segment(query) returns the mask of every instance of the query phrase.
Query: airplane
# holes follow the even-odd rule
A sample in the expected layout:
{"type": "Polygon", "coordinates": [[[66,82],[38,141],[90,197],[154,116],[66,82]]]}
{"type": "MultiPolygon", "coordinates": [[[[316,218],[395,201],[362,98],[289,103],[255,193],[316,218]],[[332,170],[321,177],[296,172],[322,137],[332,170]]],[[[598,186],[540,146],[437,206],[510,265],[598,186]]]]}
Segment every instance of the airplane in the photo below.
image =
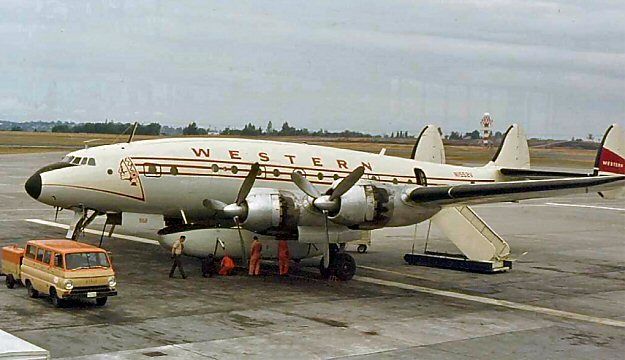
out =
{"type": "Polygon", "coordinates": [[[203,257],[212,252],[220,256],[226,253],[245,262],[252,236],[258,235],[265,245],[264,256],[273,257],[278,239],[288,240],[293,259],[322,256],[319,266],[322,276],[350,280],[357,270],[354,258],[336,245],[361,238],[363,232],[381,228],[413,225],[435,218],[453,236],[459,213],[471,205],[596,192],[605,197],[622,196],[625,192],[625,131],[616,123],[607,130],[597,154],[594,171],[586,174],[531,169],[527,139],[522,129],[515,124],[508,128],[494,158],[484,166],[471,167],[446,164],[440,129],[432,125],[426,126],[418,137],[410,159],[406,158],[315,145],[239,138],[207,137],[164,138],[99,146],[70,152],[62,161],[43,166],[25,182],[25,191],[39,202],[75,212],[66,236],[73,239],[99,215],[106,215],[106,224],[132,230],[155,233],[161,245],[167,248],[182,234],[186,235],[185,255],[203,257]],[[217,243],[225,240],[225,249],[219,249],[217,243]]]}

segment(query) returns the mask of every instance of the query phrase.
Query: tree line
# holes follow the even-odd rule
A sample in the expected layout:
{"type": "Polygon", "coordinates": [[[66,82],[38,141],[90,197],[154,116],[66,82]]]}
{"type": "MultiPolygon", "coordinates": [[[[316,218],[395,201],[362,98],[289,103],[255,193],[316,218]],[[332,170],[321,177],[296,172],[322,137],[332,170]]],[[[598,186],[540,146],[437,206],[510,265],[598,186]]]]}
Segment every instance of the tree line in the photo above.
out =
{"type": "MultiPolygon", "coordinates": [[[[86,133],[109,134],[121,134],[128,131],[134,125],[130,123],[106,122],[102,123],[90,123],[70,124],[66,123],[53,126],[51,131],[55,133],[86,133]]],[[[161,125],[157,123],[151,123],[146,125],[138,124],[135,134],[140,135],[161,135],[161,125]]]]}

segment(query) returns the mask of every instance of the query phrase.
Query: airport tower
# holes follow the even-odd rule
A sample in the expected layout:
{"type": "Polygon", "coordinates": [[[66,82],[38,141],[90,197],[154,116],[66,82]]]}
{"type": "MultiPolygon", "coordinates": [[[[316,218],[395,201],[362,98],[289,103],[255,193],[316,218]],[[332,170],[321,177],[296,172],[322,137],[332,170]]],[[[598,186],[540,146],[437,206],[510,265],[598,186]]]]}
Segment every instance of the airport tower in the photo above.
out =
{"type": "Polygon", "coordinates": [[[493,121],[491,117],[490,113],[484,113],[484,114],[481,120],[483,145],[487,147],[492,147],[493,145],[493,138],[492,127],[493,121]]]}

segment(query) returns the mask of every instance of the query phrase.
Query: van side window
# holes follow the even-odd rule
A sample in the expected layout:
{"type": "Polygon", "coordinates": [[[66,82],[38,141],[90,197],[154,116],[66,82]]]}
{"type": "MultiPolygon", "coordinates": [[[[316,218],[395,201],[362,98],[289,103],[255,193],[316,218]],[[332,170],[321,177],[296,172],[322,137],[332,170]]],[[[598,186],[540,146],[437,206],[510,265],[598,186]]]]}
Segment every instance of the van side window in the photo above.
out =
{"type": "Polygon", "coordinates": [[[57,267],[62,268],[64,267],[63,260],[63,255],[61,254],[55,254],[54,257],[54,261],[53,266],[57,267]]]}
{"type": "Polygon", "coordinates": [[[38,249],[38,251],[36,256],[36,260],[40,261],[44,261],[43,260],[44,249],[40,249],[42,248],[38,249]]]}
{"type": "Polygon", "coordinates": [[[31,245],[28,245],[26,250],[25,257],[33,259],[35,259],[36,249],[37,248],[31,245]]]}
{"type": "Polygon", "coordinates": [[[49,265],[50,264],[51,256],[52,255],[51,251],[47,250],[46,250],[43,257],[43,262],[49,265]]]}

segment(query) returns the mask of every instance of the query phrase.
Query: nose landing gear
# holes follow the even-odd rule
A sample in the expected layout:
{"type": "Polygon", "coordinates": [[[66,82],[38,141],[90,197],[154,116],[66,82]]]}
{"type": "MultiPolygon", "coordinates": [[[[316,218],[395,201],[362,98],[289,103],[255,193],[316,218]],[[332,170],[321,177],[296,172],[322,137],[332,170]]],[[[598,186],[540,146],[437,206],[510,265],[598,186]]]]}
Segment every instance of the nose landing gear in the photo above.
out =
{"type": "Polygon", "coordinates": [[[356,262],[352,256],[339,250],[339,247],[335,244],[331,244],[330,249],[330,264],[326,269],[324,266],[324,259],[322,258],[319,265],[319,268],[321,275],[325,280],[335,276],[337,280],[346,281],[352,279],[356,271],[356,262]]]}

